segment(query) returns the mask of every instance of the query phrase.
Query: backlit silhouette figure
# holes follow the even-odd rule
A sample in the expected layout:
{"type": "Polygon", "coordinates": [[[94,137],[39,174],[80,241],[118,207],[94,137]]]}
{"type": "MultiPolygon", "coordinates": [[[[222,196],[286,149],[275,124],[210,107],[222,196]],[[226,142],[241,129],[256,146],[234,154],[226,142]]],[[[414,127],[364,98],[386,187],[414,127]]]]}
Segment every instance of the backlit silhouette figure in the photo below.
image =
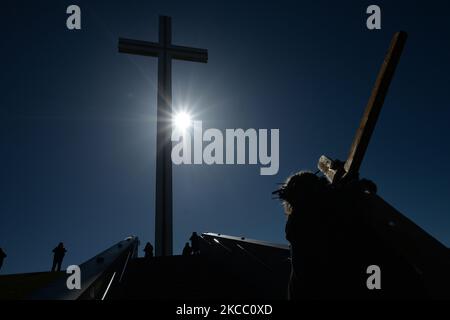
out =
{"type": "Polygon", "coordinates": [[[4,252],[2,248],[0,248],[0,270],[1,270],[4,260],[7,256],[5,252],[4,252]]]}
{"type": "Polygon", "coordinates": [[[53,272],[56,271],[60,271],[61,269],[62,262],[67,251],[64,246],[62,242],[60,242],[57,247],[54,248],[52,252],[54,253],[52,269],[51,271],[53,272]]]}
{"type": "Polygon", "coordinates": [[[183,249],[182,255],[184,256],[188,256],[192,255],[192,249],[189,244],[190,243],[186,242],[185,247],[183,249]]]}
{"type": "Polygon", "coordinates": [[[313,298],[317,298],[321,293],[319,292],[322,287],[317,278],[316,279],[311,275],[321,274],[326,271],[326,243],[327,238],[325,233],[326,229],[324,218],[323,210],[320,204],[326,188],[326,180],[320,178],[310,172],[300,172],[289,177],[284,185],[278,190],[274,192],[282,201],[287,217],[287,221],[285,230],[287,239],[290,243],[291,251],[291,273],[288,291],[288,296],[291,300],[308,297],[313,298]]]}
{"type": "Polygon", "coordinates": [[[383,294],[387,297],[397,297],[397,292],[404,292],[404,288],[397,285],[411,286],[407,293],[413,296],[420,294],[421,286],[417,273],[404,262],[403,258],[379,241],[372,222],[366,213],[369,209],[367,199],[368,194],[375,194],[377,187],[373,182],[365,179],[351,181],[343,185],[334,185],[310,172],[300,172],[288,178],[287,182],[278,190],[274,192],[282,201],[288,218],[285,230],[287,239],[291,245],[291,275],[289,283],[289,300],[306,299],[356,299],[373,298],[377,293],[367,289],[364,280],[366,268],[374,261],[380,261],[389,272],[385,272],[383,294]],[[404,266],[401,271],[396,271],[399,265],[404,266]]]}
{"type": "Polygon", "coordinates": [[[192,252],[193,255],[196,255],[200,254],[200,248],[199,246],[200,238],[197,234],[196,232],[193,232],[191,237],[190,237],[192,252]]]}
{"type": "Polygon", "coordinates": [[[153,251],[154,249],[150,242],[147,242],[147,243],[143,251],[144,251],[145,255],[144,258],[147,259],[151,259],[153,256],[153,251]]]}

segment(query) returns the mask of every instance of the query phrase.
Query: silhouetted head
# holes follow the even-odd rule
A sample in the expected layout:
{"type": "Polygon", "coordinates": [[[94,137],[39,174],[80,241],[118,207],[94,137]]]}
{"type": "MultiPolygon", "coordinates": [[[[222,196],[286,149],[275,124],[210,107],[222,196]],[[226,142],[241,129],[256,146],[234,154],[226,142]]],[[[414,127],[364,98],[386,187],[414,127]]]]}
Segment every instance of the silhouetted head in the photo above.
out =
{"type": "Polygon", "coordinates": [[[197,234],[198,233],[194,232],[193,231],[192,236],[197,236],[197,234]]]}
{"type": "Polygon", "coordinates": [[[185,245],[185,247],[189,247],[189,242],[186,242],[185,245]]]}
{"type": "Polygon", "coordinates": [[[58,245],[58,247],[64,247],[63,241],[62,243],[61,241],[58,245]]]}
{"type": "Polygon", "coordinates": [[[317,200],[318,194],[322,191],[325,186],[324,180],[320,178],[312,172],[304,171],[299,172],[290,176],[282,186],[281,188],[273,192],[282,202],[285,209],[286,214],[291,214],[294,208],[299,205],[305,205],[317,200]]]}

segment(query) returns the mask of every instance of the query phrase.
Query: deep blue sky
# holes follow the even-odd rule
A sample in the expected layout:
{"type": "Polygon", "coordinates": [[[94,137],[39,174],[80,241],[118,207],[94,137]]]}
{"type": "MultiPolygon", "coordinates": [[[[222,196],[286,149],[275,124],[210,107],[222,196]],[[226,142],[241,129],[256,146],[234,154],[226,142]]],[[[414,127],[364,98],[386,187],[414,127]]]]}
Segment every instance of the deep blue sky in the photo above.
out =
{"type": "Polygon", "coordinates": [[[174,106],[188,105],[207,128],[280,128],[280,170],[277,176],[259,176],[259,166],[183,166],[174,168],[174,245],[177,253],[192,231],[209,231],[284,243],[284,215],[278,202],[271,199],[271,191],[290,174],[301,169],[314,169],[321,154],[344,160],[393,32],[403,29],[409,33],[409,39],[360,173],[377,182],[381,196],[446,245],[450,245],[450,157],[448,137],[449,118],[450,28],[449,23],[450,5],[445,1],[285,1],[223,1],[58,1],[2,1],[0,25],[1,40],[0,151],[0,246],[9,254],[1,273],[10,273],[46,270],[51,266],[51,249],[62,240],[69,251],[64,265],[80,263],[128,235],[135,234],[144,242],[154,238],[156,59],[124,55],[117,52],[118,36],[157,41],[158,14],[173,16],[173,40],[176,44],[208,48],[209,64],[175,62],[173,68],[174,106]],[[382,31],[370,31],[365,28],[366,7],[374,2],[382,7],[382,31]],[[77,3],[82,9],[82,31],[66,30],[66,6],[77,3]]]}

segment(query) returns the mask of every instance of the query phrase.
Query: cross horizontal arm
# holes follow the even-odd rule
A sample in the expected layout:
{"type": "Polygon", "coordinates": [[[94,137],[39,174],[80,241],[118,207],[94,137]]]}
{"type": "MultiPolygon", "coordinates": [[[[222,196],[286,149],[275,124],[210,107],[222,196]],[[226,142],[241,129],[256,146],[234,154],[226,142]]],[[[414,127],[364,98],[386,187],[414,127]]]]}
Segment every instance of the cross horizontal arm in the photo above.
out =
{"type": "Polygon", "coordinates": [[[120,53],[125,53],[139,55],[157,57],[163,52],[163,48],[160,44],[152,42],[142,41],[123,38],[119,38],[119,43],[118,48],[120,53]]]}
{"type": "Polygon", "coordinates": [[[166,52],[174,59],[188,61],[196,62],[207,63],[208,59],[208,51],[204,49],[171,45],[168,47],[163,46],[158,43],[136,40],[121,38],[119,38],[119,52],[124,53],[147,56],[156,57],[166,52]]]}
{"type": "Polygon", "coordinates": [[[179,60],[189,61],[196,62],[207,63],[208,59],[208,50],[204,49],[190,47],[176,46],[172,45],[167,49],[172,58],[179,60]]]}

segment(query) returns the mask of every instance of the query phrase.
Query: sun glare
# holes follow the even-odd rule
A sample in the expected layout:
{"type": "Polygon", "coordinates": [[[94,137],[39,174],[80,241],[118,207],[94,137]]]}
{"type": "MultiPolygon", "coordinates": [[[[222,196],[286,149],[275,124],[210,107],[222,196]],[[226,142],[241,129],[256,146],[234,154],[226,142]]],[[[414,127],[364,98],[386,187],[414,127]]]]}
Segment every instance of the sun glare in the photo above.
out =
{"type": "Polygon", "coordinates": [[[184,131],[190,127],[192,122],[190,114],[184,111],[182,111],[175,114],[174,119],[174,124],[176,128],[182,131],[184,131]]]}

